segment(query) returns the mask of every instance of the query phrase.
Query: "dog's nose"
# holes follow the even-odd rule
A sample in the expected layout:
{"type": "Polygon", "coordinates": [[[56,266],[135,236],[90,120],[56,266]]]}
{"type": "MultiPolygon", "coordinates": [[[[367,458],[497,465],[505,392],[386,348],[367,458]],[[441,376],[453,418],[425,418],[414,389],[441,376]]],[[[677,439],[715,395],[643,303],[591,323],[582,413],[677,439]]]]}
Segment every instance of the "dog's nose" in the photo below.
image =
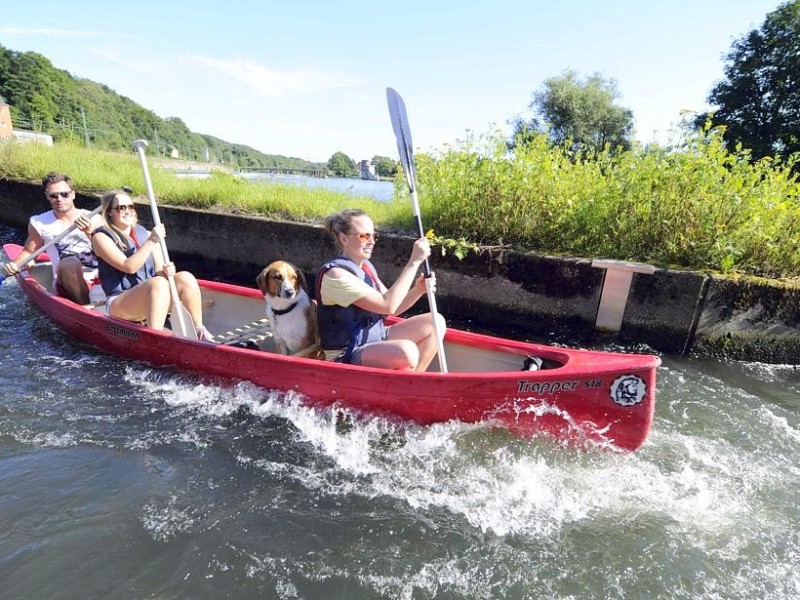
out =
{"type": "Polygon", "coordinates": [[[283,282],[281,286],[281,296],[285,298],[292,298],[295,294],[295,289],[287,283],[283,282]]]}

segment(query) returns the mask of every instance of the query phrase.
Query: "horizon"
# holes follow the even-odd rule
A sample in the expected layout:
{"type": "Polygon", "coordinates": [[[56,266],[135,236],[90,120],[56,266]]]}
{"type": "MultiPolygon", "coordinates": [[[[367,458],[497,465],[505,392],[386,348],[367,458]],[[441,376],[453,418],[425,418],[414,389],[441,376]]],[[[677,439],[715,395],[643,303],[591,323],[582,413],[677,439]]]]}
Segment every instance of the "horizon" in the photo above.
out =
{"type": "Polygon", "coordinates": [[[95,80],[163,118],[178,117],[193,132],[252,147],[261,152],[323,163],[340,151],[357,162],[377,155],[398,158],[386,102],[385,87],[397,89],[406,103],[415,151],[440,152],[470,137],[512,131],[508,121],[519,115],[531,117],[528,105],[545,80],[573,69],[582,80],[596,72],[617,82],[620,97],[614,103],[633,110],[636,141],[668,143],[684,112],[710,111],[706,99],[715,82],[724,78],[724,57],[735,40],[760,27],[767,15],[783,3],[773,0],[752,0],[742,7],[715,0],[702,3],[676,0],[668,6],[622,0],[600,5],[580,0],[553,6],[516,0],[490,4],[484,0],[438,5],[412,0],[402,8],[349,1],[335,5],[309,0],[290,4],[233,0],[221,11],[211,2],[157,4],[151,0],[141,0],[134,15],[93,0],[78,1],[69,7],[71,27],[64,27],[63,3],[43,0],[35,15],[18,3],[6,8],[0,43],[13,52],[37,52],[74,77],[95,80]]]}

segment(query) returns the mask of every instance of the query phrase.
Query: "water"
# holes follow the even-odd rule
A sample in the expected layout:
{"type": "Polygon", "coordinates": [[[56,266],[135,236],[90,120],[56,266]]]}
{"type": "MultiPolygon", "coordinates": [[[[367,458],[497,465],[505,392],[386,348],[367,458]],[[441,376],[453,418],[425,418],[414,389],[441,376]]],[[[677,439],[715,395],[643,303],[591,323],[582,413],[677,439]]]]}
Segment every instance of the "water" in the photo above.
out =
{"type": "Polygon", "coordinates": [[[358,179],[332,178],[321,178],[293,175],[274,175],[249,173],[251,174],[239,174],[252,183],[271,184],[278,183],[286,185],[294,185],[312,188],[321,187],[353,196],[371,197],[383,201],[391,201],[394,193],[394,184],[392,180],[374,181],[358,179]]]}
{"type": "Polygon", "coordinates": [[[47,320],[27,305],[15,280],[0,286],[0,588],[0,598],[200,598],[359,599],[688,598],[796,598],[800,593],[800,372],[791,366],[666,357],[659,375],[656,417],[649,441],[635,454],[621,455],[566,449],[547,439],[519,440],[502,431],[453,423],[426,428],[369,417],[343,427],[333,411],[306,409],[296,396],[256,389],[252,385],[208,383],[194,376],[106,356],[55,331],[47,320]]]}

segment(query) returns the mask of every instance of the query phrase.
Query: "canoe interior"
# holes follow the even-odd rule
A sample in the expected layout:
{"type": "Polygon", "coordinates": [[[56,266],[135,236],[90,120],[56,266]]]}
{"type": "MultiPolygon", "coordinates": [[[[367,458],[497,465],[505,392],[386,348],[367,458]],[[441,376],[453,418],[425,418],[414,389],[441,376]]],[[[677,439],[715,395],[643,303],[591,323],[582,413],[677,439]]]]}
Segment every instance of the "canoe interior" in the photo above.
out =
{"type": "MultiPolygon", "coordinates": [[[[276,353],[276,348],[265,312],[265,303],[260,291],[200,280],[204,323],[210,332],[225,343],[244,343],[255,344],[260,351],[276,353]]],[[[450,372],[477,373],[520,372],[527,356],[525,345],[515,348],[505,347],[499,350],[481,345],[459,343],[446,336],[444,346],[450,372]]],[[[50,262],[40,262],[29,269],[29,274],[48,290],[52,290],[53,280],[50,262]]],[[[560,368],[564,362],[556,351],[543,357],[546,369],[560,368]]],[[[104,302],[97,302],[86,307],[101,312],[105,311],[104,302]]],[[[434,359],[427,371],[439,372],[438,360],[434,359]]]]}

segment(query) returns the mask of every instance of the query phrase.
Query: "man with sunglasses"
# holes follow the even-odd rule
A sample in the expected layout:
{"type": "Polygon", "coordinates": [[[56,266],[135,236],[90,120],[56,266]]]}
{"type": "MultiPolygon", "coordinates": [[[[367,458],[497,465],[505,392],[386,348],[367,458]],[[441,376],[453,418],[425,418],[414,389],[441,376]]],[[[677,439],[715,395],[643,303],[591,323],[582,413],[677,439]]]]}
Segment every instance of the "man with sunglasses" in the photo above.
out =
{"type": "MultiPolygon", "coordinates": [[[[28,226],[28,237],[16,263],[20,263],[27,257],[54,239],[72,225],[77,224],[76,228],[48,251],[52,263],[55,289],[58,294],[80,304],[87,304],[89,300],[89,285],[97,276],[97,261],[92,250],[90,235],[92,231],[99,223],[99,216],[90,219],[89,212],[78,208],[74,204],[75,195],[70,177],[52,171],[42,179],[43,187],[52,209],[48,211],[31,217],[28,226]]],[[[11,276],[20,272],[13,260],[3,266],[4,275],[11,276]]]]}

